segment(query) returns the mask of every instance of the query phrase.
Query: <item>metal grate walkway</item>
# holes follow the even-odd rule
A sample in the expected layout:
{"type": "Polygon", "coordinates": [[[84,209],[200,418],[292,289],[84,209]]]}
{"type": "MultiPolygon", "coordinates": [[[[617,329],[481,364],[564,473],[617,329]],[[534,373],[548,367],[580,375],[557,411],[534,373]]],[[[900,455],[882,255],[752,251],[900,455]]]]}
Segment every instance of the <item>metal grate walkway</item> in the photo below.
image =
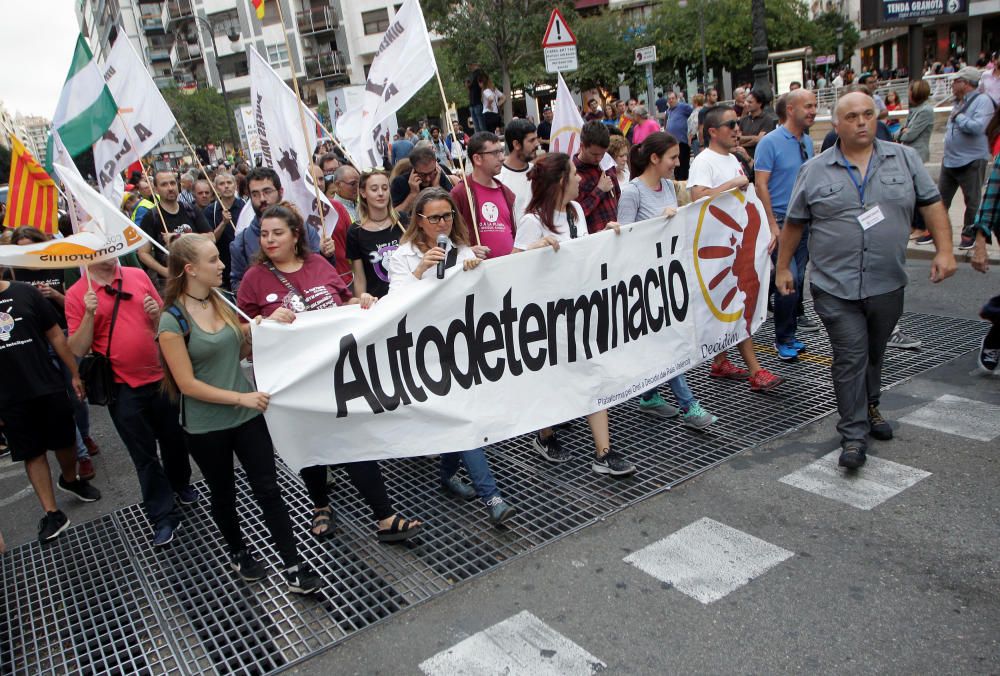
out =
{"type": "MultiPolygon", "coordinates": [[[[80,673],[194,674],[203,672],[261,674],[277,672],[332,646],[379,621],[451,589],[458,584],[703,472],[733,455],[836,411],[829,373],[830,349],[824,333],[803,337],[809,349],[796,365],[782,364],[773,356],[770,322],[756,336],[763,366],[787,377],[787,384],[767,395],[751,393],[745,385],[710,380],[705,365],[688,374],[689,385],[705,407],[721,417],[707,432],[688,431],[675,420],[660,421],[641,415],[633,401],[617,406],[611,412],[612,441],[639,467],[633,479],[601,478],[590,470],[591,441],[586,423],[578,419],[564,436],[564,444],[579,451],[579,460],[552,467],[536,456],[526,436],[489,447],[490,463],[502,491],[521,511],[507,529],[492,528],[479,501],[461,502],[437,490],[437,461],[425,457],[382,463],[390,495],[401,513],[423,519],[424,532],[404,547],[377,544],[367,509],[340,469],[332,490],[332,502],[343,533],[320,543],[304,531],[311,507],[301,483],[282,466],[278,473],[305,558],[328,583],[322,592],[308,599],[288,594],[276,570],[263,582],[246,585],[229,572],[222,543],[207,511],[207,500],[184,510],[185,521],[172,546],[156,551],[149,546],[149,527],[138,504],[73,528],[53,545],[27,544],[0,558],[0,674],[80,673]]],[[[977,347],[984,326],[977,321],[907,313],[901,323],[904,331],[924,340],[920,351],[888,351],[884,373],[885,387],[891,387],[977,347]]],[[[260,515],[241,477],[238,497],[248,539],[271,567],[280,559],[270,546],[260,515]]]]}

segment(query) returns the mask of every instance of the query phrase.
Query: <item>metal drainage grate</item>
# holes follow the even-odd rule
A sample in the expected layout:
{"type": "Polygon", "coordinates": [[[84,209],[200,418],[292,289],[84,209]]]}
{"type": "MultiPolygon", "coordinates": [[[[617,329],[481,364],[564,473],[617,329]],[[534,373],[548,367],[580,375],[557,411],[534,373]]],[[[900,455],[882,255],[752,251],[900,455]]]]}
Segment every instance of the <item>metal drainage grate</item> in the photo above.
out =
{"type": "MultiPolygon", "coordinates": [[[[28,544],[0,558],[3,612],[0,616],[0,673],[134,673],[167,674],[221,673],[264,674],[287,668],[400,611],[445,592],[459,582],[477,576],[700,473],[737,453],[836,411],[829,371],[830,346],[823,332],[803,337],[810,350],[797,364],[783,364],[773,354],[773,328],[768,324],[754,337],[763,366],[788,378],[786,384],[769,394],[752,393],[746,384],[709,379],[707,364],[686,375],[696,397],[721,419],[706,432],[691,431],[674,420],[659,420],[640,413],[634,400],[617,406],[610,413],[612,442],[639,467],[634,478],[619,480],[597,475],[589,469],[593,448],[586,420],[572,420],[562,439],[577,455],[571,462],[550,466],[532,450],[530,435],[509,440],[486,449],[502,494],[520,510],[507,528],[491,528],[480,501],[462,502],[440,492],[436,458],[417,458],[381,463],[390,496],[399,512],[426,522],[421,535],[406,545],[378,545],[370,513],[342,470],[335,470],[331,498],[342,531],[337,537],[318,542],[306,532],[311,506],[301,481],[279,463],[279,479],[298,534],[301,553],[327,582],[323,592],[307,599],[288,594],[276,569],[261,583],[245,585],[229,570],[222,543],[204,503],[183,509],[185,520],[173,546],[156,551],[149,546],[150,529],[138,504],[74,528],[52,546],[28,544]]],[[[900,322],[903,330],[925,341],[920,351],[887,351],[883,384],[890,387],[978,346],[981,322],[911,313],[900,322]]],[[[279,560],[241,473],[237,501],[247,541],[271,567],[279,560]]],[[[671,390],[664,385],[662,395],[672,402],[671,390]]]]}

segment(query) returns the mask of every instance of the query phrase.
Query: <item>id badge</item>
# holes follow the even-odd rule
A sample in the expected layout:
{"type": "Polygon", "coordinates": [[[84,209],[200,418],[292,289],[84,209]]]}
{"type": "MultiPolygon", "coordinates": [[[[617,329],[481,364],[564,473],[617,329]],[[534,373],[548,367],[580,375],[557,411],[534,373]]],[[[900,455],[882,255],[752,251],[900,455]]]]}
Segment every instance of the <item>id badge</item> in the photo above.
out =
{"type": "Polygon", "coordinates": [[[885,218],[878,204],[876,204],[866,210],[860,215],[857,218],[863,230],[867,230],[882,222],[885,218]]]}

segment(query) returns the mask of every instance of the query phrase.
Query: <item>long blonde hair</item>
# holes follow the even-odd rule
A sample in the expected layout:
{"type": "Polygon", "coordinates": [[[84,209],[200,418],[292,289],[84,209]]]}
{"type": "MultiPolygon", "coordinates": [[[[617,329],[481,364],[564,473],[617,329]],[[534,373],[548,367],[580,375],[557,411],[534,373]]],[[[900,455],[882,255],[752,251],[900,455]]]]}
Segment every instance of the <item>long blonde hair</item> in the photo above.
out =
{"type": "MultiPolygon", "coordinates": [[[[205,242],[213,242],[208,235],[189,233],[176,238],[170,245],[167,266],[169,274],[164,288],[164,309],[173,305],[184,307],[179,299],[187,290],[187,278],[184,267],[188,264],[197,265],[199,261],[199,245],[205,242]]],[[[242,342],[244,335],[238,317],[231,307],[223,301],[218,294],[213,291],[208,300],[217,316],[221,317],[237,334],[242,342]]],[[[176,397],[179,391],[168,366],[163,360],[161,351],[161,358],[164,374],[164,388],[172,397],[176,397]]]]}
{"type": "MultiPolygon", "coordinates": [[[[391,186],[391,180],[387,171],[380,169],[374,169],[369,171],[362,173],[359,179],[358,195],[357,222],[361,225],[370,218],[368,203],[364,195],[364,190],[369,180],[376,176],[384,176],[391,186]]],[[[401,230],[405,230],[390,198],[387,206],[388,214],[393,226],[398,226],[401,230]]]]}

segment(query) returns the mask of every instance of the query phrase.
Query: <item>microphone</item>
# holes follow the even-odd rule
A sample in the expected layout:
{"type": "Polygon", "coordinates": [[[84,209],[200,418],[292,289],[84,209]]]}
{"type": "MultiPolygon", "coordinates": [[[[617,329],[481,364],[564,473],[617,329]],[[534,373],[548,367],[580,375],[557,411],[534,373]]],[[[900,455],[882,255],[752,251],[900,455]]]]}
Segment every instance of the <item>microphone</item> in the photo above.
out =
{"type": "MultiPolygon", "coordinates": [[[[436,246],[444,250],[447,255],[449,245],[449,240],[447,236],[443,234],[439,234],[436,241],[436,246]]],[[[437,278],[442,279],[444,278],[446,266],[446,258],[437,263],[437,278]]]]}

